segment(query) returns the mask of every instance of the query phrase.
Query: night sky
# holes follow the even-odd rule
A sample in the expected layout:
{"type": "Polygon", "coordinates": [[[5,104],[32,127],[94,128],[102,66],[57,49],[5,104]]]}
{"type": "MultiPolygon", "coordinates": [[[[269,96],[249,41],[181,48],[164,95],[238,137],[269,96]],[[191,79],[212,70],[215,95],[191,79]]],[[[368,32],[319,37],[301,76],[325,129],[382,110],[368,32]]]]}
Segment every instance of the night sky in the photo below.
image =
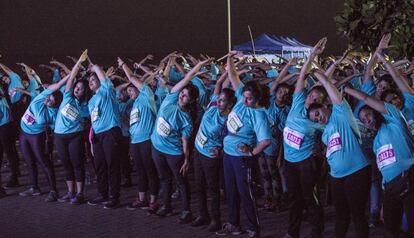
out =
{"type": "MultiPolygon", "coordinates": [[[[21,61],[37,64],[48,60],[52,56],[60,59],[66,55],[79,55],[82,49],[88,48],[91,58],[100,63],[115,63],[115,56],[127,56],[137,59],[147,53],[152,53],[161,56],[175,50],[194,53],[205,52],[217,56],[227,52],[227,0],[65,0],[0,0],[0,51],[3,56],[0,61],[6,63],[21,61]]],[[[247,24],[251,26],[254,36],[264,33],[294,37],[303,43],[311,45],[324,36],[328,37],[327,53],[340,54],[345,47],[345,40],[337,35],[333,18],[343,7],[343,1],[335,0],[232,0],[232,36],[233,44],[243,43],[249,40],[247,24]]]]}

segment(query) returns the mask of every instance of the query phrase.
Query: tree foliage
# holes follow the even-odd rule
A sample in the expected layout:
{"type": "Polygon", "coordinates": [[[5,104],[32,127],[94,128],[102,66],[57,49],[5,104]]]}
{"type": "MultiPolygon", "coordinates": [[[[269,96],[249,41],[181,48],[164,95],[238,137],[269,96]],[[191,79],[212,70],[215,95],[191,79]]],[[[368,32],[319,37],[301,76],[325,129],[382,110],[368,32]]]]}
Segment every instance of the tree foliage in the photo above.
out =
{"type": "Polygon", "coordinates": [[[335,17],[335,21],[337,26],[337,32],[347,38],[350,47],[363,51],[372,51],[377,45],[383,34],[390,32],[392,36],[388,53],[393,58],[414,57],[414,0],[345,0],[344,9],[340,14],[335,17]]]}

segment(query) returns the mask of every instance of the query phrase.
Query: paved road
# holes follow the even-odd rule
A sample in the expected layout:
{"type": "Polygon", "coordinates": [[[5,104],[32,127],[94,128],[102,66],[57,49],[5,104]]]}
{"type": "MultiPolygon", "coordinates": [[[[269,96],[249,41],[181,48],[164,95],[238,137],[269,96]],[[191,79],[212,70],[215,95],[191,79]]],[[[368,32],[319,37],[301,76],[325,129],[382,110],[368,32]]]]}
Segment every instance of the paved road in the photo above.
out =
{"type": "MultiPolygon", "coordinates": [[[[45,193],[37,197],[18,197],[18,193],[27,187],[28,177],[24,165],[22,165],[21,187],[7,190],[9,196],[0,200],[0,238],[28,237],[32,238],[65,237],[71,238],[96,237],[149,237],[153,238],[160,237],[218,237],[214,234],[209,232],[205,228],[194,228],[188,225],[178,225],[178,215],[166,218],[161,218],[154,216],[148,216],[143,210],[131,211],[126,210],[126,206],[136,195],[136,186],[121,190],[121,197],[122,208],[107,211],[100,206],[92,206],[85,204],[76,206],[68,204],[57,203],[47,203],[43,201],[47,194],[45,193]]],[[[276,213],[261,211],[260,216],[262,231],[262,237],[282,237],[287,229],[288,212],[276,213]]],[[[334,215],[333,207],[325,207],[325,214],[325,237],[333,237],[334,215]]],[[[65,193],[62,166],[56,166],[58,188],[61,193],[65,193]]],[[[96,193],[95,184],[91,184],[86,187],[86,196],[90,198],[94,197],[96,193]]],[[[40,170],[40,185],[42,190],[47,192],[47,184],[44,176],[40,170]]],[[[382,228],[371,229],[371,237],[381,237],[382,228]]],[[[302,231],[303,237],[310,232],[309,223],[304,222],[302,231]]],[[[7,169],[3,168],[3,182],[9,174],[7,169]]],[[[222,212],[224,219],[226,216],[225,205],[222,205],[222,212]]],[[[192,209],[196,211],[194,192],[193,197],[192,209]]],[[[178,200],[173,204],[177,211],[180,206],[178,200]]],[[[348,237],[353,237],[352,226],[348,237]]],[[[247,237],[246,234],[240,237],[247,237]]],[[[243,212],[241,212],[243,220],[243,212]]]]}

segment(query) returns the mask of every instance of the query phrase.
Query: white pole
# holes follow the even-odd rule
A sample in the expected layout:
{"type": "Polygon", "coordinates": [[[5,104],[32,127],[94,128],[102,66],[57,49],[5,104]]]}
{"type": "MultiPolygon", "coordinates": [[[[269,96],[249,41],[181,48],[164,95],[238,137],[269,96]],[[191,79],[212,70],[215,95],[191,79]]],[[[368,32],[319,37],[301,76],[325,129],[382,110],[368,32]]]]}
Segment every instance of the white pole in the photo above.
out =
{"type": "Polygon", "coordinates": [[[250,34],[251,41],[253,52],[254,58],[256,58],[256,55],[254,42],[250,26],[248,25],[249,34],[250,34]]]}
{"type": "Polygon", "coordinates": [[[231,44],[232,46],[231,41],[231,6],[230,4],[231,0],[227,0],[228,10],[228,51],[231,51],[231,44]]]}

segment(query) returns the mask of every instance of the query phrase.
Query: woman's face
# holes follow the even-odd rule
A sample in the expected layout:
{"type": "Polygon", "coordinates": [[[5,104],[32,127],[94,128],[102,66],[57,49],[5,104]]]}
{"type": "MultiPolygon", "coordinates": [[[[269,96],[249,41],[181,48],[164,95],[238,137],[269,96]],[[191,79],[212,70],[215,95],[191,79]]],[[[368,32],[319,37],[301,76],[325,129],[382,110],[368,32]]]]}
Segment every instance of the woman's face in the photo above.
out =
{"type": "Polygon", "coordinates": [[[48,107],[54,107],[56,102],[54,96],[52,95],[50,95],[46,97],[44,101],[44,104],[48,107]]]}
{"type": "Polygon", "coordinates": [[[275,101],[276,99],[276,104],[280,106],[283,106],[288,103],[289,93],[289,89],[285,87],[279,87],[276,92],[276,96],[275,101]]]}
{"type": "Polygon", "coordinates": [[[99,79],[94,75],[90,77],[89,80],[89,86],[91,90],[91,91],[95,92],[99,89],[100,85],[99,79]]]}
{"type": "Polygon", "coordinates": [[[402,109],[404,104],[403,105],[403,100],[400,96],[395,93],[387,93],[387,95],[385,97],[385,102],[393,104],[396,107],[401,110],[402,109]]]}
{"type": "Polygon", "coordinates": [[[255,107],[258,101],[253,95],[251,91],[244,91],[243,94],[243,104],[247,107],[255,107]]]}
{"type": "Polygon", "coordinates": [[[321,108],[314,109],[309,112],[309,119],[314,122],[316,123],[323,124],[327,124],[329,120],[330,115],[330,111],[328,108],[324,107],[319,107],[321,108]]]}
{"type": "Polygon", "coordinates": [[[380,98],[383,92],[389,89],[390,89],[390,85],[387,81],[383,80],[381,80],[381,82],[380,80],[376,86],[376,91],[375,96],[378,98],[380,98]]]}
{"type": "Polygon", "coordinates": [[[306,98],[305,105],[306,108],[310,108],[308,107],[313,103],[318,103],[322,104],[324,103],[323,101],[324,95],[318,90],[311,90],[308,94],[306,98]]]}
{"type": "Polygon", "coordinates": [[[84,96],[85,92],[85,84],[82,82],[77,82],[74,88],[74,95],[78,100],[84,96]]]}
{"type": "Polygon", "coordinates": [[[228,111],[229,111],[232,106],[230,102],[224,93],[221,93],[217,101],[217,106],[221,114],[222,113],[228,111]]]}
{"type": "Polygon", "coordinates": [[[366,127],[369,129],[375,130],[379,130],[378,129],[376,125],[376,120],[374,116],[374,113],[372,109],[370,109],[364,108],[366,109],[362,109],[359,113],[359,118],[360,120],[364,125],[366,127]]]}
{"type": "Polygon", "coordinates": [[[22,80],[22,84],[25,89],[27,89],[29,86],[29,81],[25,80],[22,80]]]}
{"type": "Polygon", "coordinates": [[[182,108],[186,106],[192,102],[192,100],[189,94],[189,93],[188,89],[184,88],[186,89],[181,90],[179,94],[179,98],[178,103],[179,101],[179,106],[182,108]]]}
{"type": "Polygon", "coordinates": [[[2,78],[2,82],[8,85],[10,84],[10,78],[7,76],[3,76],[2,78]]]}
{"type": "Polygon", "coordinates": [[[139,91],[133,86],[129,86],[127,89],[127,93],[130,99],[131,98],[133,100],[134,100],[138,97],[139,93],[139,91]]]}

